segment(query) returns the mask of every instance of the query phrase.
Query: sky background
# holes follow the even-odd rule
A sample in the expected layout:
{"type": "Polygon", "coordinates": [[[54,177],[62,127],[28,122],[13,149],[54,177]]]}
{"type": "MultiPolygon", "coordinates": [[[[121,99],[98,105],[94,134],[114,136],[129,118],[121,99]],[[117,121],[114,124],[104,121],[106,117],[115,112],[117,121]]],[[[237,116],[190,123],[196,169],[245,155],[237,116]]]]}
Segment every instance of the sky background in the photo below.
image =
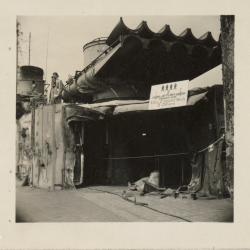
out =
{"type": "MultiPolygon", "coordinates": [[[[49,81],[51,75],[54,71],[58,72],[61,79],[65,82],[69,74],[74,75],[76,70],[82,70],[84,66],[82,47],[86,43],[98,37],[107,37],[115,26],[119,21],[120,16],[18,16],[17,19],[20,24],[20,30],[24,33],[20,38],[21,55],[19,52],[19,65],[28,65],[28,48],[29,32],[31,32],[31,65],[37,66],[44,69],[44,79],[49,81]],[[46,73],[46,54],[48,48],[47,67],[46,73]]],[[[157,32],[166,24],[170,25],[172,31],[177,35],[187,28],[191,28],[194,35],[198,38],[208,31],[211,31],[215,40],[218,40],[220,31],[220,21],[219,16],[123,16],[124,23],[130,28],[135,29],[143,19],[147,22],[149,27],[152,31],[157,32]]]]}

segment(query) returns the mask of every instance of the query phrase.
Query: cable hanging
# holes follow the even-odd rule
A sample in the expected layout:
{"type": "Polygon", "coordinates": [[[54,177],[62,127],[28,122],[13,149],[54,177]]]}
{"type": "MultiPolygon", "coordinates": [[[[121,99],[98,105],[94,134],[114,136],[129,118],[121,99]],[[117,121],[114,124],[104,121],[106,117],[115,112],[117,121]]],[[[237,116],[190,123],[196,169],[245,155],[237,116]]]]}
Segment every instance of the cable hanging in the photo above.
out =
{"type": "MultiPolygon", "coordinates": [[[[102,159],[109,160],[119,160],[134,159],[151,158],[168,157],[184,155],[188,155],[191,153],[189,152],[182,152],[178,153],[163,154],[155,155],[150,155],[134,156],[116,157],[108,157],[102,159]]],[[[209,149],[212,149],[214,145],[218,143],[219,141],[223,140],[225,135],[223,134],[222,136],[206,147],[201,149],[197,151],[197,153],[201,153],[209,149]]]]}

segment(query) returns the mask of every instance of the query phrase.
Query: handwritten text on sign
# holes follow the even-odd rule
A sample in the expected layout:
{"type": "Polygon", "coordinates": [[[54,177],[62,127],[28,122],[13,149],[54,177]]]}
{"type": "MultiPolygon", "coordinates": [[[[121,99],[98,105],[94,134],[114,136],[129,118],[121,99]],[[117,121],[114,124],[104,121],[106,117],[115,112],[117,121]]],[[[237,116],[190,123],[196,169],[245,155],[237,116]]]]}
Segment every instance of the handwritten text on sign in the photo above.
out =
{"type": "Polygon", "coordinates": [[[184,106],[187,104],[188,88],[188,80],[184,80],[186,81],[182,81],[170,83],[155,85],[151,86],[151,90],[149,104],[149,108],[150,110],[159,109],[170,108],[175,107],[184,106]]]}

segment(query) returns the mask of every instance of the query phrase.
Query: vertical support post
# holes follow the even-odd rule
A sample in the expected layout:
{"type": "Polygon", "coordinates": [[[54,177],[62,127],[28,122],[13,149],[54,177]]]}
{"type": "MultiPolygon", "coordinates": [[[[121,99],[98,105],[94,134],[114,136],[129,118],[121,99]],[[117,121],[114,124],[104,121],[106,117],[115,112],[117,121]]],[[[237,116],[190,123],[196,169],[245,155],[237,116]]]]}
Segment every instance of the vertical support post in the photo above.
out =
{"type": "Polygon", "coordinates": [[[182,158],[181,161],[181,186],[184,185],[184,158],[182,158]]]}
{"type": "Polygon", "coordinates": [[[234,182],[233,178],[234,168],[234,15],[224,15],[220,17],[221,25],[221,36],[222,58],[222,71],[223,75],[224,97],[225,123],[225,129],[226,151],[226,169],[224,174],[225,176],[225,184],[232,198],[233,195],[233,190],[234,182]]]}
{"type": "Polygon", "coordinates": [[[36,123],[35,118],[35,106],[36,108],[35,101],[33,100],[31,100],[31,140],[32,156],[31,173],[31,175],[30,175],[32,179],[31,180],[32,186],[33,184],[34,175],[33,177],[34,170],[33,172],[34,164],[35,147],[35,121],[36,123]]]}
{"type": "Polygon", "coordinates": [[[61,123],[63,138],[63,158],[62,175],[62,186],[64,189],[65,185],[65,174],[66,164],[65,166],[66,162],[66,151],[67,147],[66,132],[67,134],[65,124],[66,121],[65,120],[65,113],[66,105],[65,107],[62,103],[62,108],[61,113],[62,117],[61,118],[61,123]]]}
{"type": "MultiPolygon", "coordinates": [[[[112,143],[113,135],[112,130],[114,126],[112,121],[110,120],[106,120],[105,122],[108,138],[108,146],[107,144],[108,150],[108,157],[112,157],[113,155],[113,147],[112,143]]],[[[112,184],[113,170],[113,164],[114,164],[112,159],[108,159],[106,163],[108,166],[107,165],[107,170],[108,184],[112,184]]]]}
{"type": "Polygon", "coordinates": [[[80,140],[80,145],[81,143],[80,148],[81,148],[80,157],[80,164],[81,168],[80,172],[81,170],[80,177],[80,184],[83,184],[84,172],[84,131],[85,129],[84,122],[81,122],[80,140]]]}
{"type": "Polygon", "coordinates": [[[220,130],[219,132],[220,126],[218,116],[218,111],[217,102],[217,98],[216,100],[217,96],[216,89],[214,89],[214,94],[213,92],[214,97],[214,101],[213,106],[214,114],[215,124],[216,122],[215,126],[216,134],[216,138],[220,137],[219,136],[220,130]]]}
{"type": "Polygon", "coordinates": [[[55,180],[56,164],[57,150],[56,146],[56,142],[55,125],[55,120],[56,104],[52,104],[51,116],[52,136],[52,165],[51,163],[52,169],[52,184],[51,182],[52,190],[56,189],[55,188],[55,180]]]}
{"type": "Polygon", "coordinates": [[[159,173],[159,186],[161,186],[161,178],[160,165],[160,160],[159,155],[156,159],[157,169],[159,173]]]}
{"type": "Polygon", "coordinates": [[[28,65],[30,65],[30,59],[31,45],[31,31],[29,34],[29,52],[28,65]]]}

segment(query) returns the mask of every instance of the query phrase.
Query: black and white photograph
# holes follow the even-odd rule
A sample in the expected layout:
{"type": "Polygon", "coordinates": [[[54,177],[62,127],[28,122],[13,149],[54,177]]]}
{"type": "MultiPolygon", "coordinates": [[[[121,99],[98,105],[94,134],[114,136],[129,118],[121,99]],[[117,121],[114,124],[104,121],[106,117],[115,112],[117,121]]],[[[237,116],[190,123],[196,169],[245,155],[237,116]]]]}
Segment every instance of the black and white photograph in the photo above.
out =
{"type": "Polygon", "coordinates": [[[250,246],[250,221],[249,154],[250,100],[249,96],[250,62],[249,32],[250,20],[248,0],[227,0],[213,1],[191,0],[90,0],[2,0],[0,19],[0,106],[1,110],[0,153],[0,250],[10,249],[17,250],[82,250],[248,250],[250,246]]]}
{"type": "Polygon", "coordinates": [[[31,16],[19,15],[16,19],[16,44],[17,48],[16,73],[16,222],[220,222],[234,222],[234,215],[234,66],[234,15],[130,16],[31,16]]]}

